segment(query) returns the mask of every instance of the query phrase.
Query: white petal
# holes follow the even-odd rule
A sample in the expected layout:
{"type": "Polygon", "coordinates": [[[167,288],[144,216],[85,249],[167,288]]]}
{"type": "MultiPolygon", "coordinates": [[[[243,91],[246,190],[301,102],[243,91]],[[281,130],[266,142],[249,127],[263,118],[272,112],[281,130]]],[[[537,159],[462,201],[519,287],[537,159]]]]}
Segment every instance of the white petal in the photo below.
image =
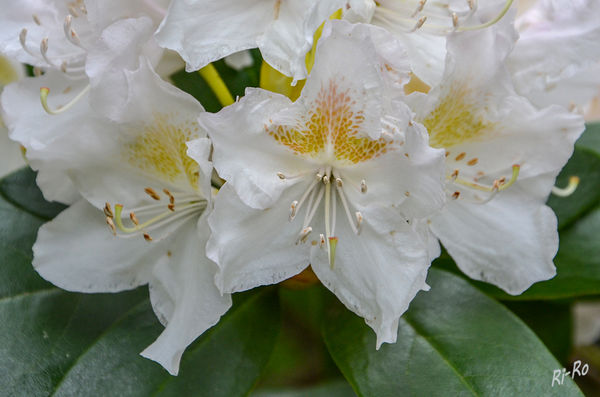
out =
{"type": "Polygon", "coordinates": [[[231,299],[229,295],[221,295],[214,284],[215,264],[206,258],[203,245],[208,237],[208,226],[204,216],[196,226],[192,221],[177,234],[183,238],[175,241],[171,248],[172,255],[157,265],[153,271],[153,277],[150,281],[151,298],[154,309],[163,316],[167,323],[166,328],[156,341],[142,352],[143,356],[158,362],[173,375],[177,375],[181,357],[186,347],[205,331],[217,323],[219,319],[231,306],[231,299]]]}
{"type": "Polygon", "coordinates": [[[92,87],[91,96],[91,105],[99,113],[109,118],[118,120],[122,118],[125,103],[135,88],[128,87],[129,83],[125,71],[136,71],[139,67],[139,57],[143,54],[154,64],[158,63],[162,51],[152,38],[154,27],[152,19],[145,17],[135,19],[131,18],[118,20],[103,30],[95,45],[89,48],[85,69],[92,87]]]}
{"type": "Polygon", "coordinates": [[[33,264],[38,273],[47,280],[64,289],[81,292],[115,292],[134,288],[145,283],[150,279],[153,266],[166,254],[166,248],[159,244],[150,244],[139,237],[122,239],[113,236],[105,221],[102,211],[95,208],[84,200],[80,200],[64,211],[53,220],[42,226],[39,230],[36,242],[33,247],[34,256],[33,264]]]}
{"type": "Polygon", "coordinates": [[[188,71],[197,70],[211,62],[236,52],[256,47],[257,38],[262,35],[269,24],[273,20],[275,0],[270,1],[238,0],[174,0],[170,6],[167,16],[161,25],[156,35],[157,40],[161,46],[177,51],[186,62],[188,71]]]}
{"type": "Polygon", "coordinates": [[[253,65],[254,61],[251,54],[249,50],[244,50],[232,54],[224,58],[224,60],[227,65],[228,66],[238,71],[239,71],[245,68],[253,65]]]}
{"type": "Polygon", "coordinates": [[[243,203],[227,182],[220,190],[215,203],[215,208],[208,220],[212,234],[207,245],[207,256],[219,265],[220,271],[216,279],[218,287],[224,292],[235,292],[253,288],[257,286],[276,283],[286,279],[302,271],[309,263],[309,243],[295,245],[302,227],[301,221],[305,213],[298,214],[295,222],[289,222],[290,206],[291,202],[299,197],[306,186],[301,183],[288,189],[283,193],[280,199],[273,207],[263,210],[252,209],[243,203]]]}
{"type": "MultiPolygon", "coordinates": [[[[600,3],[594,0],[540,0],[517,21],[520,37],[514,51],[509,58],[510,66],[519,93],[532,99],[538,105],[546,105],[550,103],[557,103],[568,106],[570,102],[583,105],[592,98],[594,94],[586,95],[586,86],[582,87],[583,93],[567,91],[555,94],[553,98],[562,97],[560,102],[549,102],[545,97],[547,92],[555,91],[567,79],[575,78],[600,63],[600,3]]],[[[600,85],[600,78],[597,74],[595,79],[591,80],[593,85],[600,85]]],[[[562,87],[573,90],[575,87],[568,85],[562,87]]]]}
{"type": "MultiPolygon", "coordinates": [[[[67,139],[68,135],[81,129],[92,128],[96,125],[82,116],[86,109],[87,96],[69,110],[57,116],[47,114],[40,105],[40,87],[44,86],[50,88],[49,106],[54,109],[71,101],[84,87],[85,82],[75,82],[67,80],[63,75],[53,71],[50,71],[38,78],[26,78],[5,88],[2,95],[2,107],[4,114],[4,121],[9,129],[9,134],[12,140],[17,141],[27,149],[27,157],[32,168],[39,171],[38,178],[38,184],[42,190],[46,199],[50,201],[58,201],[69,204],[75,201],[79,196],[66,173],[64,161],[66,153],[61,146],[54,143],[67,139]]],[[[70,146],[69,142],[66,147],[70,146]]]]}
{"type": "Polygon", "coordinates": [[[277,176],[278,172],[288,175],[295,175],[306,171],[308,165],[302,160],[266,133],[265,125],[271,124],[271,119],[280,111],[292,105],[289,99],[281,95],[258,89],[247,89],[246,94],[240,101],[223,109],[218,114],[202,113],[199,121],[209,134],[214,145],[213,161],[217,171],[235,190],[244,203],[255,208],[266,208],[278,199],[284,189],[296,182],[288,180],[282,180],[277,176]]]}
{"type": "Polygon", "coordinates": [[[535,282],[550,279],[556,274],[552,260],[558,250],[558,237],[556,217],[550,208],[544,205],[542,201],[520,191],[518,186],[514,186],[500,193],[491,201],[482,205],[459,200],[449,203],[445,209],[432,218],[431,228],[456,262],[459,268],[472,278],[492,283],[511,294],[520,294],[535,282]]]}
{"type": "Polygon", "coordinates": [[[265,61],[284,74],[293,77],[294,81],[306,78],[307,73],[305,61],[305,56],[312,46],[313,42],[313,36],[318,27],[332,14],[338,9],[344,6],[345,0],[330,0],[326,1],[310,0],[287,0],[280,3],[278,16],[265,31],[263,36],[257,42],[265,61]]]}
{"type": "Polygon", "coordinates": [[[392,343],[396,342],[398,320],[419,290],[428,288],[425,281],[428,268],[430,264],[427,250],[416,232],[394,210],[381,207],[372,206],[363,210],[364,222],[360,235],[354,234],[347,224],[340,222],[337,231],[338,242],[336,250],[334,268],[330,266],[327,251],[316,246],[312,248],[311,259],[312,268],[324,285],[328,288],[351,310],[362,317],[377,332],[377,349],[383,343],[392,343]]]}
{"type": "Polygon", "coordinates": [[[428,136],[422,125],[410,121],[411,115],[404,104],[397,103],[394,124],[394,128],[402,132],[395,132],[394,141],[401,142],[386,153],[376,158],[345,168],[341,168],[342,179],[348,181],[351,185],[360,186],[361,180],[366,181],[367,191],[364,195],[359,189],[345,189],[351,201],[367,205],[377,203],[385,205],[397,205],[400,211],[410,217],[425,217],[441,207],[445,201],[445,194],[443,189],[445,166],[444,151],[428,147],[428,136]]]}

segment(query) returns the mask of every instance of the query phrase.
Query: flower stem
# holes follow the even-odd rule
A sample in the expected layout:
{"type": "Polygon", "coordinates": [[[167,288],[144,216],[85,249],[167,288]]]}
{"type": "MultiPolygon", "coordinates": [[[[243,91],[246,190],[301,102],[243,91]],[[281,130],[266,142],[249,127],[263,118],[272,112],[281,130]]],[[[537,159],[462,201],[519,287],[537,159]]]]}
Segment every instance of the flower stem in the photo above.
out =
{"type": "Polygon", "coordinates": [[[213,92],[214,92],[222,106],[227,106],[232,104],[235,102],[232,95],[217,71],[213,64],[211,63],[199,70],[199,73],[207,83],[213,92]]]}

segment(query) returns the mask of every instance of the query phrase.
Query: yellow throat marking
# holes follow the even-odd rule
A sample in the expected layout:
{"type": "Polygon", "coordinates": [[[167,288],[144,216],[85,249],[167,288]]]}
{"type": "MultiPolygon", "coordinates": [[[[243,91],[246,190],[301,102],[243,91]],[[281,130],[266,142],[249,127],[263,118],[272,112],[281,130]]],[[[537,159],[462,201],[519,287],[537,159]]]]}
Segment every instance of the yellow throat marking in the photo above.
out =
{"type": "Polygon", "coordinates": [[[323,86],[316,98],[308,107],[310,109],[303,121],[299,121],[295,126],[279,125],[272,124],[265,126],[266,132],[279,143],[291,149],[295,154],[314,158],[329,152],[339,161],[354,164],[376,158],[390,150],[394,140],[383,136],[378,139],[372,139],[359,133],[364,122],[363,110],[357,108],[357,103],[351,96],[349,90],[344,91],[340,89],[335,81],[330,81],[329,84],[323,86]]]}
{"type": "Polygon", "coordinates": [[[187,147],[186,142],[199,136],[199,126],[196,121],[184,120],[177,120],[176,115],[170,114],[155,113],[153,122],[142,127],[144,131],[140,133],[136,131],[136,136],[133,141],[125,145],[127,159],[130,164],[142,171],[157,175],[171,182],[177,182],[183,175],[193,188],[197,187],[199,173],[199,166],[194,160],[187,156],[187,147]]]}
{"type": "Polygon", "coordinates": [[[471,141],[477,141],[489,133],[495,127],[495,123],[489,121],[477,113],[478,106],[475,104],[475,100],[470,97],[470,92],[465,88],[452,88],[448,92],[438,104],[436,108],[427,116],[423,122],[429,133],[430,137],[430,145],[435,148],[448,148],[455,145],[471,141]]]}

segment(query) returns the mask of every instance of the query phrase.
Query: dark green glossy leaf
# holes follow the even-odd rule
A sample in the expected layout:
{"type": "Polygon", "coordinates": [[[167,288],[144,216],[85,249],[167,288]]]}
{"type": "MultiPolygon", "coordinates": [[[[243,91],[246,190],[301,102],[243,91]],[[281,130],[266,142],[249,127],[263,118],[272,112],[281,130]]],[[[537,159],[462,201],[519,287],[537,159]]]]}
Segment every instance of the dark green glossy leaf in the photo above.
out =
{"type": "Polygon", "coordinates": [[[64,209],[66,208],[63,204],[47,202],[38,188],[35,182],[37,173],[27,167],[10,174],[0,181],[0,194],[8,201],[15,206],[20,207],[25,211],[45,219],[50,219],[54,217],[64,209]]]}
{"type": "Polygon", "coordinates": [[[327,346],[334,359],[359,396],[574,396],[582,396],[575,385],[568,377],[563,385],[552,387],[553,371],[562,367],[531,330],[506,308],[483,294],[464,280],[445,271],[432,268],[428,280],[432,291],[419,293],[406,314],[401,318],[397,343],[383,345],[379,351],[375,350],[375,335],[364,321],[339,305],[324,326],[324,334],[327,346]]]}
{"type": "Polygon", "coordinates": [[[560,187],[567,186],[570,176],[577,176],[581,179],[578,188],[571,196],[565,197],[560,197],[551,195],[548,201],[548,205],[555,211],[559,221],[559,229],[563,229],[571,225],[600,203],[600,152],[596,152],[588,148],[579,145],[576,146],[574,154],[558,177],[556,184],[560,187]]]}
{"type": "Polygon", "coordinates": [[[569,355],[571,354],[572,327],[573,327],[572,321],[571,304],[563,302],[542,301],[524,302],[514,301],[512,302],[505,302],[505,305],[533,330],[540,339],[555,357],[564,365],[568,364],[569,355]]]}
{"type": "Polygon", "coordinates": [[[102,396],[107,395],[130,396],[193,396],[245,396],[257,381],[270,356],[280,328],[279,306],[275,287],[235,295],[233,308],[211,329],[190,346],[184,355],[179,377],[172,377],[156,363],[141,357],[139,353],[157,337],[162,329],[149,304],[145,287],[133,291],[116,294],[79,294],[63,291],[42,280],[31,267],[32,247],[43,214],[51,215],[48,204],[40,201],[40,192],[31,185],[33,174],[22,170],[0,182],[5,189],[0,197],[0,372],[0,394],[10,396],[102,396]]]}
{"type": "Polygon", "coordinates": [[[251,397],[332,397],[351,397],[356,396],[349,384],[343,380],[339,381],[335,381],[322,384],[316,386],[291,389],[276,389],[260,390],[251,394],[251,397]]]}

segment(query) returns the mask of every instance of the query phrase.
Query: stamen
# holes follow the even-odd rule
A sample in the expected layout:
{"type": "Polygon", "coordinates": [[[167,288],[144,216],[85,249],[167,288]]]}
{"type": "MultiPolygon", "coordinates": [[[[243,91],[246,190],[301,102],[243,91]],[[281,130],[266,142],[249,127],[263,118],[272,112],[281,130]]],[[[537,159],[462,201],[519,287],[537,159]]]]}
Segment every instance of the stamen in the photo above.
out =
{"type": "Polygon", "coordinates": [[[559,188],[555,185],[552,189],[552,194],[553,194],[560,197],[567,197],[573,194],[576,190],[579,184],[580,180],[580,178],[576,176],[572,176],[569,178],[569,182],[566,188],[559,188]]]}
{"type": "Polygon", "coordinates": [[[352,229],[355,234],[358,234],[358,230],[351,215],[351,214],[345,194],[341,186],[336,186],[341,201],[348,219],[350,225],[352,229]]]}
{"type": "Polygon", "coordinates": [[[312,227],[309,226],[309,227],[304,228],[301,232],[296,242],[296,246],[297,245],[301,242],[304,243],[307,241],[308,237],[312,231],[312,227]]]}
{"type": "Polygon", "coordinates": [[[322,186],[319,190],[318,196],[311,210],[310,206],[307,210],[309,213],[307,218],[305,222],[305,225],[311,224],[310,223],[315,215],[321,201],[324,195],[325,191],[325,190],[322,186]]]}
{"type": "Polygon", "coordinates": [[[294,200],[291,205],[289,219],[290,223],[295,218],[298,201],[296,200],[294,200]]]}
{"type": "MultiPolygon", "coordinates": [[[[480,25],[470,26],[464,26],[456,30],[458,31],[466,31],[479,30],[487,28],[495,24],[501,20],[506,14],[512,5],[515,0],[507,0],[505,6],[497,16],[491,20],[486,23],[480,25]]],[[[470,0],[469,3],[470,6],[470,0]]]]}
{"type": "Polygon", "coordinates": [[[157,194],[155,190],[149,187],[148,187],[144,189],[145,193],[149,195],[152,198],[157,201],[160,201],[161,199],[159,195],[157,194]]]}
{"type": "Polygon", "coordinates": [[[147,233],[143,233],[143,236],[146,241],[151,242],[153,240],[151,236],[147,233]]]}
{"type": "Polygon", "coordinates": [[[458,17],[456,13],[454,11],[452,14],[452,21],[454,29],[458,28],[458,17]]]}
{"type": "Polygon", "coordinates": [[[104,210],[103,210],[106,217],[113,218],[114,216],[110,205],[107,201],[105,204],[104,210]]]}
{"type": "Polygon", "coordinates": [[[427,0],[420,0],[419,3],[419,4],[414,12],[411,16],[411,18],[412,18],[416,17],[419,13],[423,11],[425,5],[427,0]]]}
{"type": "Polygon", "coordinates": [[[361,193],[365,194],[366,192],[367,194],[367,185],[365,179],[361,180],[360,189],[361,193]]]}
{"type": "Polygon", "coordinates": [[[520,165],[512,165],[512,174],[511,178],[507,183],[505,178],[501,178],[497,180],[495,180],[493,186],[486,186],[473,182],[468,181],[460,178],[455,178],[453,182],[478,190],[488,192],[492,192],[495,190],[501,191],[506,189],[513,185],[516,181],[518,177],[520,170],[520,165]]]}
{"type": "Polygon", "coordinates": [[[324,248],[322,247],[325,245],[326,239],[325,241],[325,236],[322,234],[320,234],[320,248],[324,248]]]}
{"type": "Polygon", "coordinates": [[[44,109],[48,114],[53,115],[57,115],[66,111],[72,107],[84,97],[90,89],[92,87],[88,84],[82,91],[69,102],[65,105],[55,110],[49,108],[48,101],[48,97],[50,90],[49,88],[45,87],[40,88],[40,97],[42,105],[44,109]]]}
{"type": "Polygon", "coordinates": [[[81,43],[78,35],[72,28],[72,17],[71,15],[67,15],[63,26],[64,28],[65,37],[73,44],[79,47],[81,47],[81,43]]]}
{"type": "Polygon", "coordinates": [[[427,16],[422,16],[417,22],[414,27],[410,30],[410,32],[414,32],[421,28],[425,23],[427,19],[427,16]]]}
{"type": "Polygon", "coordinates": [[[274,20],[277,20],[279,17],[280,10],[281,4],[281,0],[276,0],[274,7],[274,20]]]}
{"type": "Polygon", "coordinates": [[[459,170],[457,169],[455,169],[451,175],[452,182],[453,181],[455,181],[459,174],[459,170]]]}
{"type": "Polygon", "coordinates": [[[285,180],[286,178],[286,176],[281,172],[277,172],[277,175],[281,180],[285,180]]]}
{"type": "Polygon", "coordinates": [[[130,212],[129,216],[132,222],[137,226],[139,226],[139,222],[134,212],[130,212]]]}
{"type": "Polygon", "coordinates": [[[106,220],[106,222],[110,228],[113,235],[115,236],[117,235],[117,231],[114,223],[112,217],[108,217],[107,215],[106,220]]]}
{"type": "Polygon", "coordinates": [[[317,180],[313,180],[307,189],[303,194],[299,201],[296,201],[296,200],[292,202],[292,209],[290,215],[290,222],[294,219],[297,212],[303,204],[306,199],[309,195],[314,189],[318,182],[318,178],[317,180]]]}
{"type": "Polygon", "coordinates": [[[361,213],[362,212],[357,211],[356,213],[355,211],[356,223],[356,227],[357,231],[356,233],[357,235],[360,234],[362,227],[363,217],[361,213]]]}
{"type": "Polygon", "coordinates": [[[36,14],[33,14],[32,17],[35,23],[39,26],[41,26],[41,22],[39,18],[36,14]]]}
{"type": "Polygon", "coordinates": [[[459,191],[455,191],[452,195],[452,197],[455,201],[456,200],[460,197],[460,193],[459,191]]]}

